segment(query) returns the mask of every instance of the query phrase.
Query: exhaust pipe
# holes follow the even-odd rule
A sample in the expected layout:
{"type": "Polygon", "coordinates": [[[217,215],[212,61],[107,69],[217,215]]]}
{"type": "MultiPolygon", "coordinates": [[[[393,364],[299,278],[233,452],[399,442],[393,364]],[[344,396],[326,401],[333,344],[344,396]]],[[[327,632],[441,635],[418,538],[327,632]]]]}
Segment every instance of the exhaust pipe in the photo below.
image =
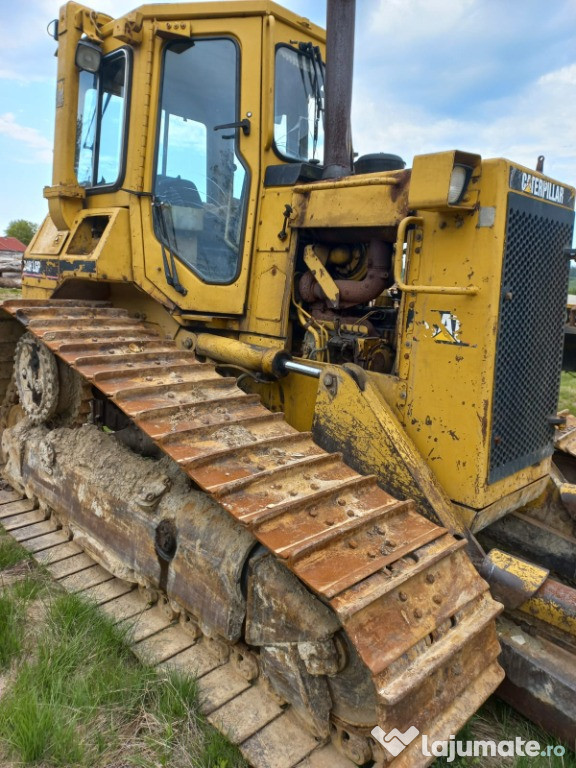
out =
{"type": "Polygon", "coordinates": [[[352,174],[351,108],[354,46],[355,0],[327,0],[327,58],[325,89],[325,163],[324,178],[337,178],[352,174]]]}

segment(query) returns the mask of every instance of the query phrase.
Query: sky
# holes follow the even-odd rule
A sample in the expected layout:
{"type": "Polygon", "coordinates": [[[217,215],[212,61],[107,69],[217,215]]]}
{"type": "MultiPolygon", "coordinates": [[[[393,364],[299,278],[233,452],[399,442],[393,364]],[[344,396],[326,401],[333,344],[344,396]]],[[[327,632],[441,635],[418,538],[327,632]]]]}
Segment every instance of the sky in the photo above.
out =
{"type": "MultiPolygon", "coordinates": [[[[506,157],[533,169],[540,154],[546,156],[545,173],[559,180],[576,186],[576,0],[357,0],[353,116],[354,149],[361,154],[382,151],[401,155],[410,167],[413,155],[456,148],[487,157],[506,157]]],[[[43,186],[50,184],[56,72],[55,41],[46,33],[47,24],[58,15],[59,0],[0,0],[0,235],[12,219],[27,219],[39,224],[47,213],[47,204],[42,195],[43,186]]],[[[321,25],[325,25],[325,0],[284,0],[287,7],[321,25]]],[[[139,4],[128,0],[99,0],[94,9],[118,16],[139,4]]]]}

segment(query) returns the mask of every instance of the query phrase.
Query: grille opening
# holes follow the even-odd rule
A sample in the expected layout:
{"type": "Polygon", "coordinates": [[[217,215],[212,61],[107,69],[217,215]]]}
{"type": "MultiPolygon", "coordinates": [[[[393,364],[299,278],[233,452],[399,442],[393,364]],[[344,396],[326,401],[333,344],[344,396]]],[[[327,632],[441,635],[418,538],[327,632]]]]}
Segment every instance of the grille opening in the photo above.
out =
{"type": "Polygon", "coordinates": [[[496,355],[489,475],[490,484],[532,465],[551,455],[554,430],[547,417],[556,412],[562,359],[564,318],[569,274],[569,262],[562,250],[571,243],[574,211],[510,192],[508,203],[506,243],[502,275],[500,314],[496,355]]]}

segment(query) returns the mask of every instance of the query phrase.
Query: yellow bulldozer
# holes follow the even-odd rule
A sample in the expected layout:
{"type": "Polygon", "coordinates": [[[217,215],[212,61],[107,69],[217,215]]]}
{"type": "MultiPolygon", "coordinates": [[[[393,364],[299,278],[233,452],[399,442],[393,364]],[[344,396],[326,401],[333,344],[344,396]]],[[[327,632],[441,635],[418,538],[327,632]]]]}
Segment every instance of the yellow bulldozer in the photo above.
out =
{"type": "Polygon", "coordinates": [[[572,747],[576,733],[576,477],[573,427],[557,414],[564,317],[574,217],[575,189],[513,162],[458,150],[416,156],[409,170],[400,157],[380,153],[353,158],[350,130],[354,1],[329,0],[327,31],[267,0],[148,5],[115,19],[71,1],[62,7],[54,31],[58,52],[53,184],[44,190],[50,211],[24,256],[23,298],[2,303],[2,477],[21,493],[34,497],[64,532],[110,571],[160,602],[211,652],[230,660],[247,685],[261,685],[295,715],[292,758],[263,735],[254,766],[429,765],[416,733],[448,741],[494,691],[572,747]],[[331,741],[342,757],[327,764],[314,750],[331,741]]]}

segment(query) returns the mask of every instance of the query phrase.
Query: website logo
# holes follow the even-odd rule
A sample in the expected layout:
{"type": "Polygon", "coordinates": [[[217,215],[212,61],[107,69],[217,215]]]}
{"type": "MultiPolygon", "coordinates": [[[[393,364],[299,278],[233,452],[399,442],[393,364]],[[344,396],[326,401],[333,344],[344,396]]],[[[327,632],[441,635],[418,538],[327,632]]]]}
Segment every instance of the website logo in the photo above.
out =
{"type": "Polygon", "coordinates": [[[389,752],[394,756],[398,756],[419,734],[419,730],[413,725],[403,733],[395,728],[388,733],[384,732],[380,726],[377,726],[370,731],[374,738],[389,752]]]}
{"type": "MultiPolygon", "coordinates": [[[[460,741],[452,734],[448,740],[430,740],[426,734],[421,734],[420,749],[422,755],[428,757],[445,757],[447,763],[451,763],[458,757],[548,757],[553,756],[561,757],[566,753],[566,748],[560,744],[541,745],[538,741],[528,741],[519,737],[512,739],[500,741],[488,740],[460,741]]],[[[413,725],[403,732],[396,728],[387,733],[378,725],[372,729],[371,733],[375,740],[395,758],[420,735],[419,730],[413,725]]]]}

